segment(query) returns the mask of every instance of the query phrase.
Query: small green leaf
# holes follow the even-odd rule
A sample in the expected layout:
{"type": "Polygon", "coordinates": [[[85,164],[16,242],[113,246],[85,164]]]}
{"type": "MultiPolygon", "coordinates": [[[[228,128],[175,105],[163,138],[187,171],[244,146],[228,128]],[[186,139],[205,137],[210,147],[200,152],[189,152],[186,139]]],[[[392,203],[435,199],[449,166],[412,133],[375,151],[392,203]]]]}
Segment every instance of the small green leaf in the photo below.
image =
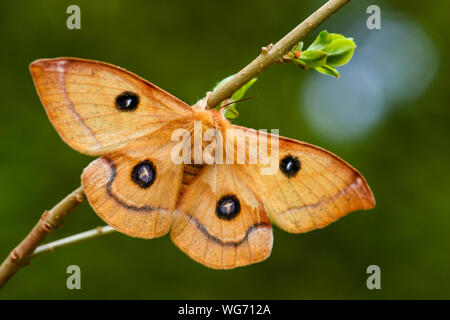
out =
{"type": "Polygon", "coordinates": [[[224,114],[227,119],[232,120],[236,119],[239,115],[239,114],[236,108],[235,109],[235,104],[233,104],[232,107],[227,109],[224,114]]]}
{"type": "Polygon", "coordinates": [[[309,46],[307,50],[321,50],[333,41],[331,33],[330,35],[326,30],[322,30],[316,38],[314,42],[309,46]]]}
{"type": "Polygon", "coordinates": [[[340,34],[334,33],[330,33],[330,34],[332,41],[340,39],[347,39],[354,40],[351,38],[347,38],[344,36],[340,34]]]}
{"type": "Polygon", "coordinates": [[[257,80],[256,76],[255,78],[252,79],[244,85],[232,95],[231,99],[233,100],[237,100],[242,99],[245,94],[250,88],[257,80]]]}
{"type": "Polygon", "coordinates": [[[307,49],[309,50],[303,52],[299,60],[303,62],[308,66],[312,68],[319,67],[326,63],[327,59],[327,53],[323,51],[319,50],[311,50],[307,49]]]}
{"type": "Polygon", "coordinates": [[[299,42],[289,51],[291,52],[295,52],[297,51],[302,50],[304,44],[302,43],[304,42],[299,42]]]}
{"type": "Polygon", "coordinates": [[[334,77],[339,78],[340,76],[339,72],[334,68],[328,65],[323,65],[323,66],[315,68],[315,70],[323,74],[325,74],[334,77]]]}
{"type": "Polygon", "coordinates": [[[340,74],[335,67],[344,65],[350,61],[356,48],[356,45],[353,38],[347,38],[343,35],[336,33],[329,33],[325,30],[322,30],[317,36],[308,49],[302,52],[301,49],[300,43],[296,44],[291,50],[290,52],[283,57],[283,61],[294,63],[303,69],[307,70],[313,68],[319,72],[339,79],[340,74]]]}
{"type": "MultiPolygon", "coordinates": [[[[236,108],[236,104],[232,102],[235,101],[239,100],[243,98],[245,94],[250,88],[257,80],[256,76],[244,85],[231,96],[231,97],[215,107],[217,109],[219,109],[224,105],[231,102],[232,103],[226,106],[225,105],[226,110],[224,114],[226,118],[232,120],[232,119],[236,119],[239,115],[239,114],[236,108]]],[[[215,85],[214,90],[222,85],[227,81],[233,77],[235,75],[230,75],[232,76],[227,77],[215,85]]]]}
{"type": "MultiPolygon", "coordinates": [[[[257,80],[256,76],[248,82],[235,92],[230,99],[231,101],[235,101],[239,100],[243,98],[245,94],[250,88],[257,80]]],[[[239,115],[239,114],[236,108],[236,105],[237,104],[233,103],[225,107],[227,108],[227,109],[225,113],[225,117],[228,119],[236,119],[239,115]]]]}
{"type": "Polygon", "coordinates": [[[349,62],[353,55],[356,45],[352,39],[340,38],[341,39],[334,40],[327,46],[323,50],[328,53],[327,64],[331,66],[341,66],[349,62]]]}
{"type": "Polygon", "coordinates": [[[292,61],[300,67],[306,70],[307,69],[309,69],[308,65],[306,63],[299,59],[294,60],[292,61]]]}

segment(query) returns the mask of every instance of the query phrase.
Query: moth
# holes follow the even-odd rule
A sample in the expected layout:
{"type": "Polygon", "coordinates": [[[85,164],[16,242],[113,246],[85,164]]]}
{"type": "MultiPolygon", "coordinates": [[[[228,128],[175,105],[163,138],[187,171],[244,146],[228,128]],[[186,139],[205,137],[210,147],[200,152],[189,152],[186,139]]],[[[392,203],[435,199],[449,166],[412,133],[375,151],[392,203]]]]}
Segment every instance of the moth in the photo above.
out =
{"type": "MultiPolygon", "coordinates": [[[[218,109],[206,109],[200,104],[191,107],[163,90],[132,73],[111,64],[75,58],[38,59],[29,65],[36,89],[50,121],[62,139],[72,148],[84,154],[97,157],[82,173],[81,182],[89,202],[99,217],[119,231],[129,236],[148,239],[160,237],[169,233],[174,244],[194,260],[210,268],[229,269],[262,261],[270,255],[273,242],[271,222],[289,233],[302,233],[326,226],[354,210],[374,208],[375,199],[365,179],[357,170],[335,155],[323,149],[303,142],[269,134],[231,124],[218,109]],[[260,144],[259,138],[265,137],[267,141],[279,141],[275,173],[268,175],[260,173],[263,164],[185,163],[177,163],[171,160],[173,148],[181,142],[172,140],[172,132],[178,128],[193,134],[195,123],[200,123],[203,130],[211,129],[223,134],[225,140],[241,141],[249,151],[252,143],[260,144]]],[[[246,159],[251,156],[247,150],[246,159]]],[[[207,148],[203,142],[201,148],[207,148]]]]}

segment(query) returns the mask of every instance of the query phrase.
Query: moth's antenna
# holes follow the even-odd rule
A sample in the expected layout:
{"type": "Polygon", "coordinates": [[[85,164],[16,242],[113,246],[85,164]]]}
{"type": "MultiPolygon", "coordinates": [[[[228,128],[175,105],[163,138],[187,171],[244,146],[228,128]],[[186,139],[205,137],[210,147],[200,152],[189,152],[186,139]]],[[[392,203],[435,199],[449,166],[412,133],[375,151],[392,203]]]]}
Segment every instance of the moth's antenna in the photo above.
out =
{"type": "Polygon", "coordinates": [[[260,94],[258,94],[253,96],[245,98],[244,98],[237,100],[229,102],[219,107],[219,110],[225,107],[234,103],[236,103],[250,100],[254,98],[256,98],[260,96],[260,94]]]}

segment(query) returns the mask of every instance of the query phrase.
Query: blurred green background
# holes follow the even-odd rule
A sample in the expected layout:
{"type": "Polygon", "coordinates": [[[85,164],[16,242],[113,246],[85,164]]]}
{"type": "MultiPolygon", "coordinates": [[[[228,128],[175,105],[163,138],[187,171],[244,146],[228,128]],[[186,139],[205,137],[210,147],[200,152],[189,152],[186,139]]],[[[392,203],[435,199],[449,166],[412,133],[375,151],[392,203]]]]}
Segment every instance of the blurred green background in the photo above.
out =
{"type": "MultiPolygon", "coordinates": [[[[449,106],[448,71],[450,2],[442,0],[425,3],[420,1],[351,1],[305,40],[308,45],[322,28],[354,37],[358,46],[353,60],[341,69],[339,81],[311,71],[307,72],[290,65],[275,65],[261,75],[248,95],[260,94],[259,98],[238,105],[241,116],[236,123],[255,128],[279,128],[282,135],[306,141],[326,148],[347,160],[365,175],[376,197],[377,205],[374,210],[353,213],[324,229],[301,235],[289,234],[274,227],[274,245],[271,257],[260,264],[228,271],[211,270],[193,261],[175,247],[168,237],[152,240],[142,240],[114,234],[63,248],[33,260],[32,265],[21,270],[0,292],[0,298],[83,299],[101,298],[172,299],[349,299],[450,298],[450,200],[449,106]],[[68,290],[66,268],[72,264],[80,265],[82,274],[82,290],[68,290]],[[368,30],[366,9],[371,3],[381,6],[381,30],[368,30]],[[373,263],[381,267],[381,290],[368,290],[366,268],[373,263]]],[[[0,200],[0,253],[2,260],[34,225],[43,211],[51,207],[80,184],[80,172],[93,159],[73,151],[59,138],[46,116],[34,88],[27,66],[34,59],[67,56],[101,60],[123,67],[145,78],[191,104],[201,97],[221,79],[239,70],[258,54],[260,47],[276,41],[325,1],[287,0],[278,3],[271,1],[111,1],[1,1],[0,6],[0,91],[2,97],[0,111],[0,200]],[[67,30],[66,7],[75,3],[81,7],[81,30],[67,30]]],[[[64,226],[51,234],[50,241],[104,224],[85,203],[68,217],[64,226]]]]}

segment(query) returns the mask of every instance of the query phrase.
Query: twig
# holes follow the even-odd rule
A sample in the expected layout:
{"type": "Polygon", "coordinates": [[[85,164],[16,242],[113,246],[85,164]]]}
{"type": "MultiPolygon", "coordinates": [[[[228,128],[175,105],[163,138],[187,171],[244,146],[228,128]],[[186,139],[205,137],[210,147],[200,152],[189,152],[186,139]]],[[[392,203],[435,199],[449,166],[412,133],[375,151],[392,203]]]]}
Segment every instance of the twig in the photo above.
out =
{"type": "Polygon", "coordinates": [[[310,32],[339,9],[350,0],[330,0],[301,23],[286,35],[274,45],[263,48],[260,55],[249,64],[218,88],[210,94],[207,104],[207,108],[211,108],[217,105],[222,101],[230,97],[235,92],[249,81],[267,68],[272,64],[281,60],[284,55],[297,43],[301,40],[310,32]]]}
{"type": "Polygon", "coordinates": [[[112,227],[107,225],[107,226],[100,227],[74,235],[61,239],[55,241],[38,247],[36,249],[30,257],[31,258],[42,254],[48,252],[52,252],[56,248],[90,239],[97,237],[117,231],[112,227]]]}
{"type": "MultiPolygon", "coordinates": [[[[26,237],[11,253],[0,266],[0,288],[23,266],[27,264],[31,258],[45,252],[50,251],[54,248],[104,234],[105,232],[93,234],[92,230],[64,239],[49,244],[36,249],[51,231],[61,225],[62,222],[66,215],[86,199],[82,187],[79,187],[55,206],[52,210],[44,212],[44,213],[39,221],[26,237]]],[[[330,0],[280,40],[274,45],[263,49],[260,55],[230,79],[210,94],[207,103],[207,107],[211,108],[217,105],[222,101],[228,98],[241,87],[254,77],[276,62],[281,60],[282,56],[286,53],[299,41],[350,0],[330,0]]],[[[107,228],[107,233],[114,231],[107,228]]]]}
{"type": "Polygon", "coordinates": [[[14,250],[9,254],[0,267],[0,288],[24,265],[29,261],[30,256],[36,248],[47,236],[52,230],[58,228],[62,223],[65,217],[77,206],[84,201],[85,195],[82,187],[80,187],[74,191],[62,200],[49,211],[45,211],[39,220],[30,232],[14,250]]]}

